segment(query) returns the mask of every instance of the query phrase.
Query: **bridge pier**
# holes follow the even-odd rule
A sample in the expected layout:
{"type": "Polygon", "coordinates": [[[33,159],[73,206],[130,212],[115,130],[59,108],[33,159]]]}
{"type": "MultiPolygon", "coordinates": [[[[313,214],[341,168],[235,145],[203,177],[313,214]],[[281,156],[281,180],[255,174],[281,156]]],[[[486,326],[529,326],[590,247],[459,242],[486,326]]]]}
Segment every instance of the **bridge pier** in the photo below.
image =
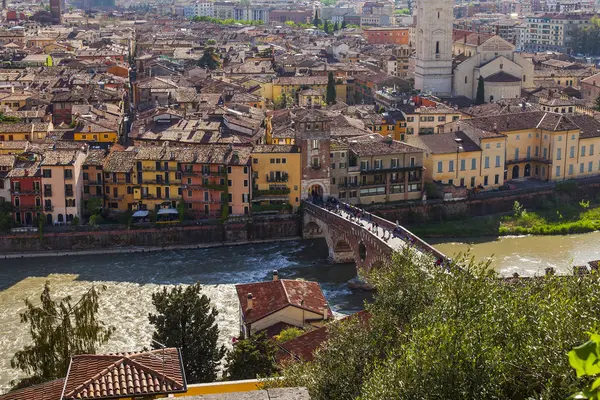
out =
{"type": "Polygon", "coordinates": [[[328,248],[329,252],[329,256],[328,258],[330,262],[335,263],[355,263],[355,254],[352,248],[348,244],[344,242],[340,242],[334,246],[329,245],[328,248]]]}

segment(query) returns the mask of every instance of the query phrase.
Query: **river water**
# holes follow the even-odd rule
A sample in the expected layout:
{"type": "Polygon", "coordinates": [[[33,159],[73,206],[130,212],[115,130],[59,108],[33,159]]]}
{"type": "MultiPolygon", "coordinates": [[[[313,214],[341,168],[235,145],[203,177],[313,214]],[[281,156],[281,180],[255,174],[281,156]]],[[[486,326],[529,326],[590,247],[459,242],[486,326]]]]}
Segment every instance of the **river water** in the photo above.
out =
{"type": "Polygon", "coordinates": [[[9,382],[19,376],[19,372],[10,368],[10,357],[27,343],[29,337],[26,324],[19,324],[19,312],[24,311],[24,298],[37,300],[45,282],[50,280],[53,296],[72,295],[75,300],[93,284],[106,286],[106,291],[101,295],[100,318],[117,329],[110,341],[100,351],[134,351],[150,345],[152,330],[147,317],[153,310],[151,295],[164,285],[202,283],[204,292],[219,310],[220,341],[228,345],[239,332],[238,302],[233,284],[272,279],[272,270],[277,269],[281,278],[314,280],[319,282],[334,312],[351,313],[362,309],[363,301],[371,295],[351,292],[347,287],[347,281],[356,276],[355,264],[331,264],[327,261],[328,251],[324,240],[310,240],[192,250],[97,256],[73,256],[0,260],[0,393],[7,389],[9,382]]]}
{"type": "MultiPolygon", "coordinates": [[[[97,256],[74,256],[0,260],[0,393],[7,388],[10,381],[20,375],[10,367],[10,357],[28,342],[27,326],[19,323],[19,313],[24,310],[23,298],[37,299],[46,281],[50,281],[54,296],[72,295],[75,300],[93,284],[106,286],[106,290],[101,296],[100,319],[118,328],[109,342],[99,350],[109,352],[138,350],[149,345],[152,331],[147,319],[148,313],[152,312],[151,295],[164,285],[201,283],[204,291],[219,311],[218,321],[221,343],[229,344],[238,331],[238,303],[233,284],[271,279],[271,270],[278,269],[281,278],[314,280],[319,282],[333,310],[339,313],[350,313],[361,310],[364,300],[371,296],[365,293],[352,293],[347,287],[347,281],[356,276],[355,264],[330,264],[327,260],[327,248],[324,240],[310,240],[192,250],[97,256]]],[[[514,272],[524,275],[543,274],[545,268],[550,266],[563,273],[568,272],[571,266],[584,264],[588,261],[600,259],[600,232],[579,235],[534,237],[530,236],[449,240],[430,242],[449,256],[469,250],[477,260],[486,260],[492,255],[492,266],[503,275],[510,275],[514,272]]]]}
{"type": "Polygon", "coordinates": [[[477,238],[463,239],[429,240],[429,242],[445,254],[451,256],[460,252],[470,251],[470,254],[480,261],[491,259],[491,266],[503,276],[509,276],[516,272],[522,275],[543,275],[546,267],[553,267],[559,273],[570,273],[573,265],[584,265],[591,260],[600,260],[600,231],[591,233],[560,236],[511,236],[495,238],[477,238]]]}

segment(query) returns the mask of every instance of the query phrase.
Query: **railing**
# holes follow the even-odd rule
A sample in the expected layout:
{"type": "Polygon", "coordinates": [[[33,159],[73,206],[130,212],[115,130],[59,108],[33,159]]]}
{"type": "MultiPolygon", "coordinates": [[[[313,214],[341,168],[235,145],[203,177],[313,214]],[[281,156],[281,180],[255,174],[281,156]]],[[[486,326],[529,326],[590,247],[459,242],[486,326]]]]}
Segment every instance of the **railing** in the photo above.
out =
{"type": "Polygon", "coordinates": [[[11,189],[10,192],[11,194],[18,195],[28,195],[39,194],[40,192],[40,190],[31,189],[23,190],[18,189],[20,190],[11,189]]]}
{"type": "Polygon", "coordinates": [[[48,212],[52,212],[54,209],[55,208],[51,205],[45,205],[44,207],[44,211],[48,212]]]}
{"type": "Polygon", "coordinates": [[[65,192],[65,196],[68,197],[73,197],[74,195],[74,194],[73,190],[66,190],[65,192]]]}
{"type": "Polygon", "coordinates": [[[52,190],[44,190],[43,195],[46,197],[52,197],[52,190]]]}
{"type": "MultiPolygon", "coordinates": [[[[440,259],[447,262],[448,261],[448,257],[402,226],[398,226],[390,221],[369,213],[369,220],[378,224],[379,227],[398,232],[400,236],[404,237],[423,252],[433,255],[436,259],[440,259]]],[[[312,213],[316,216],[324,220],[329,217],[333,217],[345,220],[340,216],[321,207],[309,202],[304,202],[304,206],[306,210],[312,213]]],[[[354,206],[339,202],[341,208],[347,210],[358,210],[354,206]]]]}
{"type": "Polygon", "coordinates": [[[282,195],[286,195],[290,193],[290,189],[288,188],[283,188],[279,189],[275,189],[259,190],[254,190],[253,193],[256,196],[269,196],[282,195]]]}
{"type": "Polygon", "coordinates": [[[268,182],[288,182],[289,177],[287,176],[289,175],[278,176],[280,177],[275,176],[271,177],[272,176],[267,175],[266,180],[268,182]]]}

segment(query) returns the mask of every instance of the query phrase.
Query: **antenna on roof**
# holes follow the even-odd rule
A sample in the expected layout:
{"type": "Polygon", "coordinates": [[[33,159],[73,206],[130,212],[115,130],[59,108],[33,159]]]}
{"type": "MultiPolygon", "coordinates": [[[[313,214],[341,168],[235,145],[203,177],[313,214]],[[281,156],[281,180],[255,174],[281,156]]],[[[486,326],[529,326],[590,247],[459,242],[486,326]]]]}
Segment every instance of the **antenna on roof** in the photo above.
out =
{"type": "Polygon", "coordinates": [[[159,342],[152,338],[151,341],[157,344],[162,350],[162,367],[161,386],[161,391],[164,384],[165,374],[165,353],[166,345],[163,344],[159,342]]]}

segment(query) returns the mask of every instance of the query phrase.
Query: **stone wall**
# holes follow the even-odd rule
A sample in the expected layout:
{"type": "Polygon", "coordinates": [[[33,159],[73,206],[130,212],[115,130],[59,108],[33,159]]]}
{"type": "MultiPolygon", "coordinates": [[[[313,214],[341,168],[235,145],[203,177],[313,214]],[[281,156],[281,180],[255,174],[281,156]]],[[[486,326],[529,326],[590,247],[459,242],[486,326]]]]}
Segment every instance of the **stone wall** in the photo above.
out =
{"type": "Polygon", "coordinates": [[[301,237],[301,218],[297,216],[270,216],[243,219],[223,224],[217,224],[182,226],[169,226],[154,228],[79,231],[73,232],[47,232],[42,235],[38,233],[0,235],[0,253],[21,253],[41,251],[71,251],[140,246],[145,247],[162,247],[178,245],[188,245],[214,243],[232,243],[245,241],[301,237]]]}
{"type": "Polygon", "coordinates": [[[394,222],[398,220],[401,224],[412,224],[420,222],[448,220],[502,213],[512,212],[515,200],[519,202],[527,209],[533,210],[539,207],[541,202],[545,199],[557,195],[568,196],[574,201],[598,199],[600,195],[600,184],[594,183],[574,186],[568,194],[554,188],[548,188],[527,193],[519,193],[511,194],[510,191],[498,192],[502,195],[476,199],[468,199],[453,201],[442,201],[438,200],[428,201],[424,205],[422,202],[404,203],[366,207],[366,209],[384,218],[394,222]]]}

